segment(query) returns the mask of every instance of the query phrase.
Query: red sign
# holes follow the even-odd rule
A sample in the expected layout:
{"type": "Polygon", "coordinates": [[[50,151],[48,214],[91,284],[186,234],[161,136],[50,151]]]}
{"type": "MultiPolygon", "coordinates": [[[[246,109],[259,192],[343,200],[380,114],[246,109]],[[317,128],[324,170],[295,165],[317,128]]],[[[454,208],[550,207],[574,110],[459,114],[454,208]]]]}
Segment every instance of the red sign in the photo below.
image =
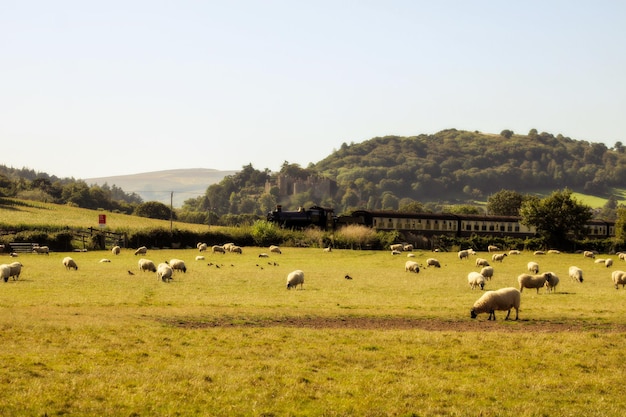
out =
{"type": "Polygon", "coordinates": [[[105,225],[106,223],[106,215],[104,214],[99,214],[99,219],[98,221],[99,225],[105,225]]]}

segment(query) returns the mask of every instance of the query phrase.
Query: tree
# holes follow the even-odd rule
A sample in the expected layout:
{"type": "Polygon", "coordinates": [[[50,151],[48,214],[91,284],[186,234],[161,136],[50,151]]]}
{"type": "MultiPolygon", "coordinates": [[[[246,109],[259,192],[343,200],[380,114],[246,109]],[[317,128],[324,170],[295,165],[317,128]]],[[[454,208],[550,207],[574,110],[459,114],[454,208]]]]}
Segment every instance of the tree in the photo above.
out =
{"type": "Polygon", "coordinates": [[[626,206],[621,205],[617,210],[617,217],[615,223],[615,236],[616,240],[623,243],[626,242],[626,206]]]}
{"type": "Polygon", "coordinates": [[[566,190],[553,192],[550,196],[543,199],[530,198],[524,201],[520,209],[521,223],[528,226],[534,226],[539,234],[543,236],[550,245],[558,247],[567,241],[568,235],[573,234],[575,238],[584,235],[586,224],[592,217],[591,207],[578,202],[572,195],[571,190],[565,189],[566,190]]]}
{"type": "Polygon", "coordinates": [[[174,213],[172,213],[169,207],[164,204],[160,202],[154,201],[150,201],[141,204],[136,207],[134,214],[138,216],[156,219],[169,220],[171,215],[175,219],[174,213]]]}
{"type": "Polygon", "coordinates": [[[509,139],[513,136],[514,132],[511,130],[505,129],[499,134],[502,136],[507,139],[509,139]]]}
{"type": "Polygon", "coordinates": [[[515,191],[504,189],[488,197],[487,208],[488,213],[493,215],[514,216],[518,216],[520,208],[524,200],[524,196],[522,194],[515,191]]]}

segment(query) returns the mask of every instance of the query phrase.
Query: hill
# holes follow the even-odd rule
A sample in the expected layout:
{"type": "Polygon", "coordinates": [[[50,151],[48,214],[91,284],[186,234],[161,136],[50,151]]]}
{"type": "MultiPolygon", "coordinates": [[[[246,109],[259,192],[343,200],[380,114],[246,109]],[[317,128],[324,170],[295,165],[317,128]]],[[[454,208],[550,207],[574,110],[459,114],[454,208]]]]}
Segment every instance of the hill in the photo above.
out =
{"type": "Polygon", "coordinates": [[[127,192],[137,194],[145,201],[158,201],[168,205],[173,197],[173,207],[181,207],[183,202],[187,199],[197,197],[204,194],[208,186],[219,182],[229,175],[233,175],[238,171],[223,171],[212,169],[195,168],[191,169],[182,169],[158,171],[117,176],[91,178],[83,179],[87,184],[108,185],[115,185],[127,192]]]}

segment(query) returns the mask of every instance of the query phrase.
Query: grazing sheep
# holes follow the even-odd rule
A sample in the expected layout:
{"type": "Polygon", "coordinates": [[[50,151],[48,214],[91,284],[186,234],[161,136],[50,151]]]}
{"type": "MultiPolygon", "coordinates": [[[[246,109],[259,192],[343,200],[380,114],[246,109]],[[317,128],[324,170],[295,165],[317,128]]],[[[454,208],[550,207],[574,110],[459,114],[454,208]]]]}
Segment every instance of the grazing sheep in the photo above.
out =
{"type": "Polygon", "coordinates": [[[439,268],[441,267],[440,263],[437,259],[433,258],[428,258],[426,261],[426,266],[428,267],[433,266],[437,268],[439,268]]]}
{"type": "Polygon", "coordinates": [[[412,258],[416,257],[415,256],[415,254],[413,253],[409,253],[408,252],[407,257],[412,258]]]}
{"type": "Polygon", "coordinates": [[[179,259],[170,259],[169,264],[173,271],[181,271],[185,274],[187,269],[184,261],[179,259]]]}
{"type": "Polygon", "coordinates": [[[507,255],[506,253],[501,253],[503,254],[496,254],[492,255],[492,261],[501,262],[503,261],[504,257],[508,256],[507,255]]]}
{"type": "Polygon", "coordinates": [[[486,266],[481,269],[480,273],[486,280],[490,280],[493,277],[494,273],[494,268],[490,266],[486,266]]]}
{"type": "Polygon", "coordinates": [[[545,255],[545,252],[541,250],[538,250],[533,253],[535,255],[545,255]]]}
{"type": "Polygon", "coordinates": [[[493,245],[489,245],[487,249],[488,249],[488,252],[494,252],[500,250],[498,246],[493,245]]]}
{"type": "Polygon", "coordinates": [[[118,245],[112,247],[111,251],[113,255],[119,255],[121,251],[121,250],[120,246],[116,246],[118,245]]]}
{"type": "Polygon", "coordinates": [[[583,254],[584,257],[593,258],[591,259],[595,258],[595,254],[591,251],[584,251],[583,254]]]}
{"type": "Polygon", "coordinates": [[[527,263],[527,270],[532,273],[534,274],[538,274],[539,272],[539,265],[535,262],[531,262],[533,261],[527,263]]]}
{"type": "Polygon", "coordinates": [[[408,245],[404,245],[403,248],[404,251],[413,251],[414,247],[412,244],[406,244],[408,245]]]}
{"type": "Polygon", "coordinates": [[[1,264],[0,267],[0,278],[4,280],[4,282],[8,282],[11,273],[11,269],[9,265],[5,264],[1,264]]]}
{"type": "Polygon", "coordinates": [[[160,263],[156,269],[157,279],[161,279],[164,282],[168,282],[172,280],[173,272],[173,268],[172,270],[171,266],[166,263],[160,263]]]}
{"type": "Polygon", "coordinates": [[[110,259],[104,258],[99,261],[101,263],[110,263],[111,261],[110,259]]]}
{"type": "Polygon", "coordinates": [[[134,255],[140,255],[138,254],[145,255],[147,252],[147,247],[145,246],[140,246],[134,253],[134,255]]]}
{"type": "Polygon", "coordinates": [[[505,311],[503,310],[508,310],[505,320],[509,320],[510,313],[512,308],[515,308],[516,312],[515,320],[518,320],[518,314],[520,305],[521,295],[519,291],[515,288],[510,287],[508,288],[504,288],[494,291],[487,291],[475,302],[473,307],[470,312],[471,318],[476,318],[478,314],[485,313],[489,313],[489,317],[488,320],[496,320],[495,313],[496,310],[505,311]]]}
{"type": "Polygon", "coordinates": [[[552,250],[548,250],[548,254],[558,254],[562,253],[558,250],[550,249],[552,250]]]}
{"type": "Polygon", "coordinates": [[[151,260],[145,259],[143,258],[138,261],[138,266],[140,271],[144,272],[146,271],[155,272],[158,270],[157,269],[153,261],[151,260]]]}
{"type": "Polygon", "coordinates": [[[199,261],[201,260],[205,260],[205,257],[201,255],[199,255],[195,257],[195,260],[199,261]]]}
{"type": "Polygon", "coordinates": [[[397,250],[392,250],[391,253],[391,255],[401,255],[401,252],[397,250]]]}
{"type": "Polygon", "coordinates": [[[10,270],[10,274],[9,276],[13,278],[15,280],[19,279],[20,273],[21,275],[21,270],[23,266],[20,262],[14,262],[10,264],[9,263],[10,270]]]}
{"type": "Polygon", "coordinates": [[[261,253],[257,256],[260,258],[267,258],[270,256],[266,253],[261,253]]]}
{"type": "Polygon", "coordinates": [[[485,278],[480,273],[473,271],[475,272],[470,272],[467,277],[469,286],[472,290],[476,288],[476,287],[480,287],[481,290],[483,290],[485,285],[485,278]]]}
{"type": "Polygon", "coordinates": [[[556,291],[556,286],[557,286],[559,282],[559,278],[553,272],[549,272],[550,275],[547,278],[545,283],[546,291],[546,292],[550,293],[556,291]]]}
{"type": "Polygon", "coordinates": [[[212,253],[220,253],[224,254],[225,253],[225,249],[223,246],[217,245],[213,245],[212,248],[212,253]]]}
{"type": "Polygon", "coordinates": [[[287,279],[287,283],[286,287],[288,290],[292,288],[297,289],[297,286],[300,285],[300,289],[303,289],[304,277],[304,272],[301,270],[295,270],[288,274],[287,279]]]}
{"type": "Polygon", "coordinates": [[[507,253],[510,255],[519,255],[522,253],[518,250],[511,250],[507,253]]]}
{"type": "Polygon", "coordinates": [[[413,261],[406,261],[405,266],[405,272],[412,272],[419,273],[420,270],[419,265],[417,262],[413,261]]]}
{"type": "Polygon", "coordinates": [[[598,264],[602,263],[603,264],[605,263],[606,259],[602,258],[598,258],[594,260],[594,263],[598,264]]]}
{"type": "Polygon", "coordinates": [[[609,258],[605,260],[605,267],[609,268],[610,267],[613,265],[613,260],[610,258],[609,258]]]}
{"type": "Polygon", "coordinates": [[[269,248],[270,253],[273,253],[282,254],[282,252],[279,246],[273,245],[272,244],[269,248]]]}
{"type": "Polygon", "coordinates": [[[226,243],[222,245],[222,246],[226,252],[230,252],[232,246],[236,245],[235,244],[231,242],[232,243],[226,243]]]}
{"type": "Polygon", "coordinates": [[[71,269],[78,270],[78,267],[74,259],[70,257],[65,257],[62,262],[62,263],[68,271],[69,270],[71,269]]]}
{"type": "Polygon", "coordinates": [[[33,253],[50,255],[49,254],[49,247],[47,246],[37,246],[33,248],[33,253]]]}
{"type": "Polygon", "coordinates": [[[332,247],[331,248],[330,246],[325,248],[324,247],[323,252],[332,252],[332,247]]]}
{"type": "Polygon", "coordinates": [[[622,252],[618,253],[618,256],[620,260],[626,260],[626,253],[620,253],[622,252]]]}
{"type": "Polygon", "coordinates": [[[470,249],[466,249],[468,250],[462,250],[458,252],[458,256],[460,260],[467,258],[469,258],[469,255],[475,255],[475,254],[474,250],[470,249]]]}
{"type": "Polygon", "coordinates": [[[396,251],[401,252],[403,250],[404,246],[403,244],[394,244],[390,245],[390,251],[396,251]]]}
{"type": "Polygon", "coordinates": [[[570,267],[568,271],[569,277],[573,280],[582,283],[583,281],[583,271],[579,268],[575,266],[570,266],[570,267]]]}
{"type": "Polygon", "coordinates": [[[623,289],[626,285],[626,271],[616,270],[612,272],[612,278],[615,288],[616,289],[620,289],[617,287],[621,284],[623,289]]]}
{"type": "Polygon", "coordinates": [[[550,271],[539,275],[531,275],[523,273],[518,276],[519,289],[520,293],[521,293],[525,287],[530,289],[535,288],[539,294],[539,289],[545,286],[546,282],[551,275],[550,271]]]}
{"type": "Polygon", "coordinates": [[[197,245],[197,249],[200,251],[198,252],[204,252],[208,249],[208,245],[205,243],[200,243],[197,245]]]}
{"type": "Polygon", "coordinates": [[[477,266],[488,266],[490,265],[486,259],[482,258],[477,258],[475,264],[477,266]]]}
{"type": "Polygon", "coordinates": [[[242,254],[242,248],[239,246],[234,245],[230,247],[230,252],[233,253],[242,254]]]}

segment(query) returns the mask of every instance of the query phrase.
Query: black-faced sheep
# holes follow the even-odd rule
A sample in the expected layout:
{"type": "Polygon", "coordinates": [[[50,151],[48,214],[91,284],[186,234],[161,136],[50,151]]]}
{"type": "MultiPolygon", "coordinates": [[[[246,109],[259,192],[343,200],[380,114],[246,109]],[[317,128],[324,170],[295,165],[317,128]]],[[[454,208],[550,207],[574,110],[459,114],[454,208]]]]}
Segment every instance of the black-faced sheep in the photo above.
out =
{"type": "Polygon", "coordinates": [[[493,254],[492,257],[492,261],[498,262],[502,262],[503,260],[507,255],[506,253],[500,253],[498,254],[493,254]]]}
{"type": "Polygon", "coordinates": [[[184,261],[179,259],[170,259],[169,264],[173,271],[181,271],[185,274],[187,269],[184,261]]]}
{"type": "Polygon", "coordinates": [[[140,246],[134,253],[134,255],[145,255],[147,252],[147,247],[145,246],[140,246]]]}
{"type": "Polygon", "coordinates": [[[546,291],[546,292],[550,293],[552,292],[556,292],[556,288],[560,280],[559,280],[558,276],[553,273],[554,272],[549,272],[550,275],[547,278],[545,283],[546,291]]]}
{"type": "Polygon", "coordinates": [[[613,260],[611,258],[607,258],[604,263],[607,268],[611,267],[613,264],[613,260]]]}
{"type": "Polygon", "coordinates": [[[282,254],[282,252],[279,246],[275,245],[271,245],[269,248],[270,253],[282,254]]]}
{"type": "Polygon", "coordinates": [[[544,287],[547,280],[551,275],[550,271],[539,275],[520,274],[518,277],[519,289],[520,293],[525,289],[523,288],[536,289],[538,294],[540,288],[544,287]]]}
{"type": "Polygon", "coordinates": [[[153,261],[147,259],[141,258],[138,262],[138,266],[140,271],[144,272],[146,271],[154,272],[158,271],[153,261]]]}
{"type": "Polygon", "coordinates": [[[121,250],[120,246],[114,246],[111,250],[113,255],[119,255],[121,251],[121,250]]]}
{"type": "Polygon", "coordinates": [[[420,270],[419,265],[417,262],[413,261],[406,261],[405,266],[405,272],[410,272],[419,273],[420,270]]]}
{"type": "Polygon", "coordinates": [[[541,255],[545,255],[545,252],[542,250],[538,250],[534,252],[533,253],[533,254],[538,256],[541,255]]]}
{"type": "Polygon", "coordinates": [[[168,282],[172,280],[173,273],[173,269],[166,263],[160,263],[156,269],[157,279],[161,279],[164,282],[168,282]]]}
{"type": "Polygon", "coordinates": [[[503,311],[508,310],[505,320],[509,320],[510,313],[512,308],[515,308],[516,312],[515,320],[518,320],[518,314],[520,305],[521,295],[519,291],[515,288],[509,287],[511,288],[504,288],[494,291],[487,291],[475,302],[473,307],[470,312],[471,318],[476,318],[478,314],[485,313],[489,313],[489,317],[488,320],[496,320],[495,313],[496,310],[503,311]]]}
{"type": "Polygon", "coordinates": [[[303,289],[304,277],[304,272],[301,270],[296,270],[291,272],[290,272],[287,277],[287,283],[286,287],[288,290],[292,288],[297,289],[297,286],[300,285],[300,289],[303,289]]]}
{"type": "Polygon", "coordinates": [[[230,252],[233,253],[242,254],[242,248],[240,246],[232,245],[234,246],[230,246],[230,252]]]}
{"type": "Polygon", "coordinates": [[[476,287],[480,287],[481,290],[483,290],[485,285],[485,278],[480,273],[473,271],[475,272],[470,272],[467,277],[469,286],[472,290],[476,288],[476,287]]]}
{"type": "Polygon", "coordinates": [[[617,287],[621,284],[623,289],[626,285],[626,271],[616,270],[612,272],[612,278],[615,288],[616,289],[620,289],[617,287]]]}
{"type": "Polygon", "coordinates": [[[65,257],[62,262],[62,263],[68,271],[69,270],[74,269],[74,270],[78,270],[78,267],[74,259],[70,257],[65,257]]]}
{"type": "Polygon", "coordinates": [[[428,267],[432,266],[438,268],[442,267],[441,266],[440,263],[437,259],[433,258],[428,258],[426,261],[426,266],[428,267]]]}
{"type": "Polygon", "coordinates": [[[205,243],[200,243],[197,245],[197,249],[200,251],[198,252],[204,252],[208,249],[208,245],[205,243]]]}
{"type": "Polygon", "coordinates": [[[527,270],[532,273],[534,274],[538,274],[539,272],[539,265],[535,262],[531,262],[533,261],[527,263],[527,270]]]}
{"type": "Polygon", "coordinates": [[[403,246],[403,250],[406,251],[413,251],[414,247],[412,244],[407,244],[403,246]]]}
{"type": "Polygon", "coordinates": [[[583,271],[579,268],[575,266],[570,266],[568,272],[569,277],[574,281],[582,283],[583,281],[583,271]]]}

